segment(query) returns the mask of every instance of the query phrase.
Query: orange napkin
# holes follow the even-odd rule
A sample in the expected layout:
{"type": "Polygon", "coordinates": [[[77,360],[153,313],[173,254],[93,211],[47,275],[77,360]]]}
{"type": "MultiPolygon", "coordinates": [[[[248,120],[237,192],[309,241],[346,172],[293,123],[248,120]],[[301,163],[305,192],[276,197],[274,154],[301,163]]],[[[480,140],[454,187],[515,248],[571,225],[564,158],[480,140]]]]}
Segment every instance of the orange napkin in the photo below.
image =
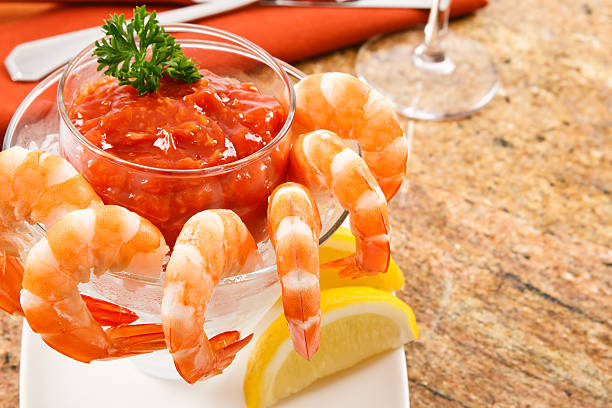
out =
{"type": "MultiPolygon", "coordinates": [[[[228,13],[201,20],[197,22],[226,30],[245,37],[261,46],[275,56],[287,61],[293,61],[360,42],[376,34],[397,30],[426,21],[428,11],[408,9],[360,9],[272,7],[254,5],[228,13]]],[[[131,17],[132,6],[112,4],[92,4],[87,1],[87,5],[59,5],[41,14],[17,21],[0,25],[0,61],[4,60],[12,48],[19,43],[101,24],[111,13],[122,13],[131,17]]],[[[3,96],[3,102],[0,107],[0,131],[2,136],[15,109],[35,84],[12,82],[3,64],[0,73],[0,86],[3,96]]],[[[453,0],[451,12],[454,16],[466,14],[486,5],[488,0],[453,0]]],[[[161,5],[153,7],[159,11],[164,11],[170,7],[161,5]]]]}

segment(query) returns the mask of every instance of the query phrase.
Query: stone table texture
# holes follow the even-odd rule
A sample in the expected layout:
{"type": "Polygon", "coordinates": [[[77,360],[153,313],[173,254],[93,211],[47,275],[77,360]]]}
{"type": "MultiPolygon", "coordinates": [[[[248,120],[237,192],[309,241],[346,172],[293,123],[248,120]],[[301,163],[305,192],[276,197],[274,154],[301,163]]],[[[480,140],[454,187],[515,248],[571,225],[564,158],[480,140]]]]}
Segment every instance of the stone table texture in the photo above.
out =
{"type": "MultiPolygon", "coordinates": [[[[507,0],[492,0],[489,6],[474,15],[451,23],[450,30],[478,41],[487,47],[500,73],[503,87],[488,107],[464,120],[441,122],[401,122],[413,139],[408,181],[391,203],[393,256],[406,274],[406,287],[398,295],[413,307],[421,333],[419,340],[406,346],[412,407],[570,407],[612,407],[612,183],[612,0],[518,2],[507,0]]],[[[21,320],[0,314],[0,407],[18,407],[19,348],[21,320]]],[[[304,72],[342,71],[352,73],[358,47],[352,47],[297,64],[304,72]]]]}

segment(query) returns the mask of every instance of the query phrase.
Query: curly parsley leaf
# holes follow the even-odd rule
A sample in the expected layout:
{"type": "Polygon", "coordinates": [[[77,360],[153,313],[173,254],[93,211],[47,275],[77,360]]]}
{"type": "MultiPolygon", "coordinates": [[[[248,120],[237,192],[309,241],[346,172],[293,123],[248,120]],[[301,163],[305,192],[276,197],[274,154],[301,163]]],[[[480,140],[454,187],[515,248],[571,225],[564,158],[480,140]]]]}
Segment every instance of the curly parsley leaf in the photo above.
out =
{"type": "Polygon", "coordinates": [[[145,6],[134,8],[134,17],[127,23],[123,14],[111,16],[102,27],[107,37],[95,42],[96,47],[93,54],[98,57],[98,71],[105,69],[104,74],[118,78],[121,85],[132,85],[142,95],[149,92],[153,92],[159,87],[162,76],[167,75],[177,80],[189,83],[197,82],[201,77],[194,62],[183,54],[179,44],[175,44],[175,39],[162,28],[156,19],[156,12],[148,13],[145,6]]]}

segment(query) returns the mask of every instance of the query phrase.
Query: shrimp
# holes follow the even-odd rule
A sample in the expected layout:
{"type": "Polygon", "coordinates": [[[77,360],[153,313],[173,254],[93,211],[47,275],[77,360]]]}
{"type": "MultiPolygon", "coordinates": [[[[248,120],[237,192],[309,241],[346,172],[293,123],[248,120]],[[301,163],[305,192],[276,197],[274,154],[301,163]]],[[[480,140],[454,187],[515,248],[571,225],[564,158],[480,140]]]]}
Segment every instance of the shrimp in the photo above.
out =
{"type": "Polygon", "coordinates": [[[64,159],[59,156],[39,151],[30,151],[21,147],[13,147],[0,153],[0,227],[0,308],[10,313],[21,313],[19,298],[23,273],[18,257],[24,255],[27,247],[32,244],[25,224],[41,223],[50,228],[63,216],[74,210],[102,204],[101,200],[83,177],[64,159]]]}
{"type": "Polygon", "coordinates": [[[34,245],[27,256],[20,301],[25,316],[30,326],[46,343],[57,351],[78,361],[85,362],[102,359],[111,359],[149,352],[165,348],[163,332],[159,324],[150,324],[114,327],[104,330],[91,314],[79,292],[78,284],[89,282],[91,272],[97,275],[110,271],[125,271],[130,273],[145,274],[151,270],[160,270],[168,248],[160,231],[147,220],[124,208],[111,205],[100,205],[71,212],[50,228],[44,238],[34,245]]]}
{"type": "Polygon", "coordinates": [[[10,237],[6,236],[9,229],[22,222],[37,223],[42,223],[48,228],[52,227],[58,220],[71,211],[102,204],[101,200],[90,185],[74,168],[70,163],[60,156],[40,151],[32,151],[16,146],[4,151],[0,152],[0,190],[4,193],[0,198],[0,223],[3,227],[2,241],[6,250],[13,254],[10,237]]]}
{"type": "MultiPolygon", "coordinates": [[[[22,288],[23,268],[19,259],[26,251],[29,241],[24,223],[43,223],[49,229],[64,215],[74,210],[102,204],[101,200],[90,185],[72,166],[69,162],[59,156],[39,151],[31,151],[17,146],[0,152],[0,191],[5,192],[0,197],[0,308],[11,314],[23,313],[20,303],[20,293],[22,288]]],[[[104,325],[117,326],[131,323],[138,318],[136,314],[126,309],[108,302],[83,296],[84,300],[95,319],[104,325]]]]}
{"type": "Polygon", "coordinates": [[[315,202],[309,191],[298,183],[284,183],[275,189],[270,198],[268,209],[268,229],[271,242],[275,249],[278,274],[281,282],[284,313],[287,320],[295,350],[309,361],[320,347],[320,326],[321,320],[319,274],[319,252],[318,245],[321,227],[321,223],[315,202]]]}
{"type": "Polygon", "coordinates": [[[390,256],[389,235],[390,231],[387,206],[384,195],[363,159],[346,145],[343,140],[330,131],[319,130],[298,137],[293,146],[290,157],[290,171],[291,179],[300,182],[315,192],[323,190],[332,194],[342,207],[349,211],[351,229],[356,238],[356,253],[350,256],[326,265],[340,267],[339,277],[352,278],[386,272],[390,256]]]}
{"type": "Polygon", "coordinates": [[[298,134],[322,129],[326,129],[334,132],[344,139],[351,139],[358,142],[364,159],[385,195],[388,202],[401,186],[406,170],[409,146],[390,103],[379,93],[353,76],[342,73],[325,73],[307,76],[295,85],[296,99],[296,108],[294,126],[298,134]]]}
{"type": "Polygon", "coordinates": [[[210,299],[216,283],[222,278],[254,270],[261,261],[255,241],[239,217],[230,210],[217,209],[199,212],[190,218],[185,224],[180,233],[166,269],[166,276],[161,307],[162,323],[168,349],[172,355],[177,371],[189,384],[220,374],[233,360],[235,354],[249,342],[252,334],[239,341],[239,333],[235,331],[223,333],[209,340],[204,330],[206,304],[210,299]]]}

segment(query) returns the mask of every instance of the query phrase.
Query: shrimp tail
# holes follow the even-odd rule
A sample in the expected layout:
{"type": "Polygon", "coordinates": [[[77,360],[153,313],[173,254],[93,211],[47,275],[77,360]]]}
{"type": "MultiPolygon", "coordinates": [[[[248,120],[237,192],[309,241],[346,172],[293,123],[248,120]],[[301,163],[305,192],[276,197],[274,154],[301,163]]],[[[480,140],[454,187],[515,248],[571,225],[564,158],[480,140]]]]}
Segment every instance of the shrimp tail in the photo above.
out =
{"type": "Polygon", "coordinates": [[[209,340],[212,347],[216,355],[218,363],[217,362],[217,367],[221,372],[232,363],[237,353],[249,343],[253,337],[253,333],[240,340],[240,333],[237,331],[229,331],[218,334],[209,340]]]}
{"type": "MultiPolygon", "coordinates": [[[[204,381],[222,373],[233,361],[237,353],[249,343],[253,336],[253,333],[241,340],[239,331],[228,331],[219,334],[208,340],[202,345],[204,349],[209,350],[211,359],[202,366],[192,364],[188,366],[185,364],[175,363],[176,368],[180,376],[190,384],[200,381],[204,381]]],[[[198,356],[191,355],[195,363],[198,356]]]]}
{"type": "Polygon", "coordinates": [[[22,288],[23,272],[23,268],[17,259],[11,256],[6,256],[5,251],[1,249],[0,254],[0,309],[1,309],[10,314],[24,314],[20,304],[20,292],[22,288]]]}
{"type": "MultiPolygon", "coordinates": [[[[308,360],[312,360],[311,359],[320,347],[320,332],[321,316],[320,311],[304,311],[292,313],[291,309],[296,307],[288,302],[283,302],[284,309],[290,330],[291,339],[296,352],[308,360]]],[[[314,303],[318,306],[320,303],[320,292],[318,284],[315,297],[314,291],[306,291],[310,293],[301,293],[298,295],[299,303],[305,306],[314,303]]]]}
{"type": "Polygon", "coordinates": [[[141,324],[137,325],[130,325],[114,327],[110,328],[105,331],[113,343],[115,350],[110,354],[108,359],[113,359],[148,353],[166,348],[164,333],[161,324],[141,324]]]}
{"type": "Polygon", "coordinates": [[[339,278],[346,279],[354,279],[363,277],[376,275],[380,273],[385,273],[388,267],[390,257],[387,256],[387,252],[381,250],[381,257],[375,266],[376,269],[368,270],[361,267],[357,261],[357,254],[352,254],[346,257],[341,258],[322,264],[320,269],[330,269],[336,271],[339,278]],[[381,266],[386,265],[384,268],[381,266]]]}
{"type": "Polygon", "coordinates": [[[355,258],[355,253],[346,257],[327,262],[321,265],[321,269],[331,269],[335,271],[338,275],[338,277],[345,279],[354,279],[359,278],[364,276],[363,270],[360,270],[356,263],[355,258]]]}
{"type": "Polygon", "coordinates": [[[101,326],[119,326],[128,325],[138,320],[139,316],[134,312],[128,309],[107,301],[96,299],[86,295],[81,295],[93,317],[101,326]]]}
{"type": "Polygon", "coordinates": [[[110,342],[106,345],[102,345],[95,341],[88,341],[74,335],[68,338],[55,334],[41,334],[41,337],[46,344],[57,351],[75,360],[86,363],[96,360],[110,360],[148,353],[166,348],[163,330],[160,324],[141,324],[112,327],[103,331],[110,342]]]}
{"type": "Polygon", "coordinates": [[[137,325],[127,325],[108,328],[104,332],[108,339],[110,347],[91,341],[83,340],[77,336],[73,336],[67,339],[61,335],[51,334],[41,334],[41,337],[46,344],[57,351],[75,360],[86,363],[96,360],[110,360],[143,354],[165,349],[166,345],[163,330],[160,324],[141,324],[137,325]]]}

